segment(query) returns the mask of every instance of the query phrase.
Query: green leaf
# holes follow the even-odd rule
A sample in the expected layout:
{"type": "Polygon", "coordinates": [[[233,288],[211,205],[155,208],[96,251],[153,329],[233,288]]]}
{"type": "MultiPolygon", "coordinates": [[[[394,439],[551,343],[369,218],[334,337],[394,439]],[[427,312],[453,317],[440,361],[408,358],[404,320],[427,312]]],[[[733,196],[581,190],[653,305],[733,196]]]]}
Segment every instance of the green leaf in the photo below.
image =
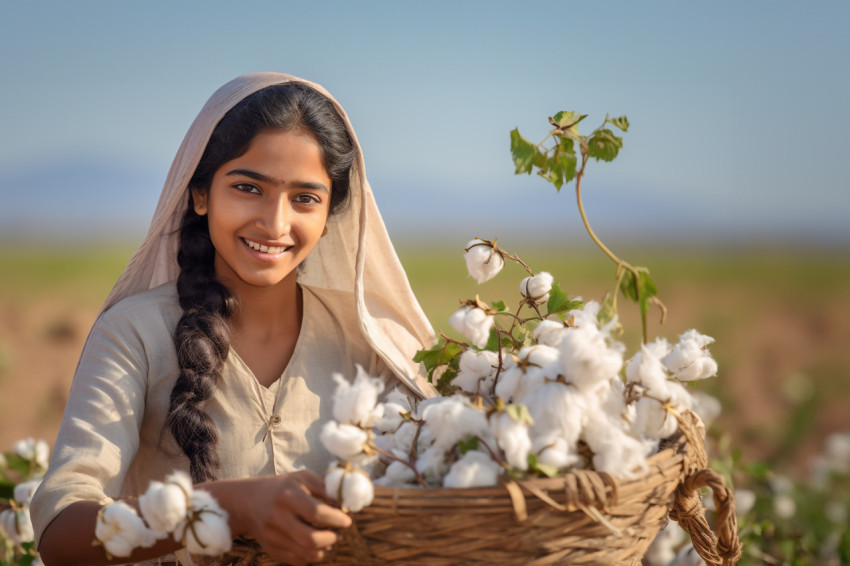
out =
{"type": "Polygon", "coordinates": [[[567,127],[574,124],[574,122],[577,123],[577,117],[575,112],[569,111],[559,111],[552,118],[555,123],[558,127],[563,128],[567,127]]]}
{"type": "Polygon", "coordinates": [[[638,301],[638,291],[636,279],[633,272],[630,270],[624,270],[623,275],[620,281],[620,289],[623,295],[636,302],[638,301]]]}
{"type": "Polygon", "coordinates": [[[463,455],[470,451],[476,450],[478,448],[479,444],[478,438],[475,436],[467,436],[459,442],[459,447],[461,455],[463,455]]]}
{"type": "Polygon", "coordinates": [[[618,154],[619,150],[622,146],[622,139],[614,135],[612,131],[608,129],[600,129],[587,140],[589,156],[596,159],[611,162],[618,154]]]}
{"type": "Polygon", "coordinates": [[[506,304],[501,300],[497,301],[495,301],[491,302],[491,306],[501,312],[506,310],[506,304]]]}
{"type": "Polygon", "coordinates": [[[626,116],[624,115],[619,117],[613,118],[609,118],[607,121],[624,132],[627,132],[629,127],[629,122],[626,116]]]}
{"type": "Polygon", "coordinates": [[[446,342],[442,338],[439,343],[430,349],[425,349],[417,351],[413,359],[414,362],[422,362],[427,371],[429,379],[432,378],[434,370],[439,367],[451,363],[465,349],[460,345],[453,342],[446,342]]]}
{"type": "Polygon", "coordinates": [[[536,154],[536,147],[523,137],[519,132],[517,127],[511,133],[511,151],[515,165],[515,174],[525,173],[530,174],[536,154]]]}
{"type": "Polygon", "coordinates": [[[563,182],[568,183],[576,177],[577,165],[577,158],[575,154],[568,154],[560,153],[558,157],[560,167],[563,173],[563,182]]]}
{"type": "Polygon", "coordinates": [[[497,352],[499,348],[499,339],[500,333],[497,332],[495,328],[491,328],[487,343],[485,346],[484,350],[487,350],[497,352]]]}
{"type": "Polygon", "coordinates": [[[547,302],[547,314],[553,314],[563,312],[570,301],[567,295],[556,281],[554,282],[550,291],[549,292],[549,298],[547,302]]]}
{"type": "Polygon", "coordinates": [[[10,500],[14,498],[14,490],[15,484],[5,481],[0,484],[0,499],[5,499],[10,500]]]}
{"type": "Polygon", "coordinates": [[[514,403],[507,406],[505,410],[515,422],[521,423],[525,423],[529,425],[533,425],[534,421],[529,410],[524,404],[514,403]]]}
{"type": "Polygon", "coordinates": [[[529,469],[530,469],[539,473],[546,477],[556,477],[558,474],[558,470],[556,467],[538,462],[536,454],[530,453],[528,456],[529,469]]]}

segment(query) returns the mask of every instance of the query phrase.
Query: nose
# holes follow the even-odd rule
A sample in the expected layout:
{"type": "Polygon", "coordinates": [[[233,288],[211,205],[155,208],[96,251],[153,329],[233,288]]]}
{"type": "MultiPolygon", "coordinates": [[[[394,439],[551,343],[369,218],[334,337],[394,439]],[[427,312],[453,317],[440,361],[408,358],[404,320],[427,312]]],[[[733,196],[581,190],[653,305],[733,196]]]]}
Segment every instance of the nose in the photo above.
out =
{"type": "Polygon", "coordinates": [[[268,199],[264,205],[259,220],[261,226],[268,235],[270,239],[277,239],[288,234],[290,232],[292,216],[292,207],[287,195],[283,194],[268,199]]]}

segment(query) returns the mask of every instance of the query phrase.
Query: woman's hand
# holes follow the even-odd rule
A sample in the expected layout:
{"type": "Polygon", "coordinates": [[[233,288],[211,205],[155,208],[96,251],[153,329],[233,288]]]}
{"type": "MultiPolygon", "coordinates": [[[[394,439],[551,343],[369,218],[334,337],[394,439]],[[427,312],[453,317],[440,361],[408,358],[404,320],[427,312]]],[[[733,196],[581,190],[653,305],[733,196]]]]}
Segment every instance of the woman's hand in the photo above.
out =
{"type": "Polygon", "coordinates": [[[322,478],[307,470],[279,476],[269,476],[212,482],[203,487],[213,493],[229,514],[231,530],[234,536],[245,535],[257,540],[263,549],[272,559],[299,566],[322,560],[337,541],[337,533],[332,529],[342,529],[351,525],[350,517],[329,503],[322,478]]]}

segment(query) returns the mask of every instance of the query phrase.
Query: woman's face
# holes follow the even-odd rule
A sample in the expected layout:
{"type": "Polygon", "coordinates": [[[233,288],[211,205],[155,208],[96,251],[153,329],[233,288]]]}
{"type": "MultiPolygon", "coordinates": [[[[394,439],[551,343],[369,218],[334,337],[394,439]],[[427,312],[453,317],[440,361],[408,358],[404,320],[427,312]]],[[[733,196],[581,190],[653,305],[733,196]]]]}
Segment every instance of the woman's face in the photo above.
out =
{"type": "Polygon", "coordinates": [[[207,215],[211,239],[215,249],[215,268],[218,279],[229,286],[270,287],[285,281],[293,282],[296,275],[295,269],[306,257],[326,231],[325,225],[329,212],[331,181],[323,165],[320,146],[311,135],[296,131],[264,130],[257,134],[244,154],[222,165],[215,173],[208,194],[193,190],[194,210],[200,215],[207,215]]]}

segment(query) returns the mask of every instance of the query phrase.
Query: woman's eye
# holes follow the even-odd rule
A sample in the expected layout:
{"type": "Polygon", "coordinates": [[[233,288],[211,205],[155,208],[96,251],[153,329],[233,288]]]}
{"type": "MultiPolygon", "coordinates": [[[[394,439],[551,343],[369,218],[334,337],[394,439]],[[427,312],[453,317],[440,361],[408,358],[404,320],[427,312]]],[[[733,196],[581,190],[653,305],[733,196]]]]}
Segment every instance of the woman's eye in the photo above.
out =
{"type": "Polygon", "coordinates": [[[301,204],[306,204],[321,203],[320,199],[316,195],[310,194],[302,194],[295,197],[295,201],[301,204]]]}
{"type": "Polygon", "coordinates": [[[248,193],[259,194],[260,192],[259,188],[253,184],[245,183],[242,183],[235,185],[235,188],[240,191],[248,193]]]}

